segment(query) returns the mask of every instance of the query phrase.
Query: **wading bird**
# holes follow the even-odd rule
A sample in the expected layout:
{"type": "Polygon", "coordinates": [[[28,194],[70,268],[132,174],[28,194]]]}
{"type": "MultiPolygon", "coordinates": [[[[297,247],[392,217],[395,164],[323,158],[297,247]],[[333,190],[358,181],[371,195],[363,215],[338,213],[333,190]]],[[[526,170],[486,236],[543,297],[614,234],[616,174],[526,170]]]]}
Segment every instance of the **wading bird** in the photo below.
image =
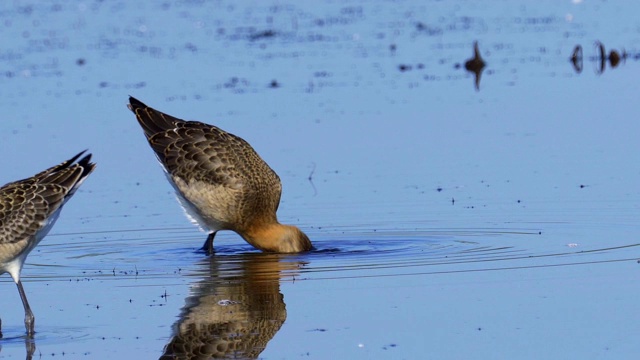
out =
{"type": "Polygon", "coordinates": [[[279,177],[254,150],[246,141],[215,126],[195,121],[184,121],[153,109],[131,96],[128,108],[135,114],[151,147],[164,170],[169,181],[175,189],[179,201],[191,221],[210,233],[202,249],[212,255],[214,235],[220,230],[233,230],[254,247],[267,252],[294,253],[312,250],[311,241],[298,227],[280,224],[276,215],[280,200],[282,188],[279,177]]]}
{"type": "Polygon", "coordinates": [[[90,162],[91,153],[76,161],[85,152],[81,152],[72,158],[58,165],[41,172],[32,177],[7,184],[0,188],[0,275],[6,272],[10,274],[17,286],[25,311],[25,325],[28,336],[33,336],[35,327],[35,320],[27,299],[20,277],[21,270],[28,255],[46,235],[56,221],[63,206],[87,177],[95,169],[95,164],[90,162]]]}

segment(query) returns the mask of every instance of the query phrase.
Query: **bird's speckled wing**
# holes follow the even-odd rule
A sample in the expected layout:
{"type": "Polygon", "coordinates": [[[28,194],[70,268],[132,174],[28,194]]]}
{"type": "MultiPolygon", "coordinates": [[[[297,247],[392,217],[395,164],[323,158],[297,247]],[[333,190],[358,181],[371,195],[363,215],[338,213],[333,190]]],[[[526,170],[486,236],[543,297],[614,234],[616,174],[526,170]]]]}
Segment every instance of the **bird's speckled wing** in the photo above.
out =
{"type": "Polygon", "coordinates": [[[282,188],[279,177],[260,157],[246,141],[214,126],[194,121],[183,121],[148,107],[134,98],[130,98],[130,108],[135,114],[153,150],[170,177],[178,177],[187,183],[197,181],[216,187],[222,186],[232,192],[242,189],[242,204],[257,209],[270,209],[275,213],[278,207],[282,188]]]}
{"type": "Polygon", "coordinates": [[[80,184],[93,170],[96,165],[89,162],[91,155],[87,155],[77,163],[73,163],[82,153],[71,159],[37,174],[30,178],[10,183],[0,188],[0,244],[17,242],[34,235],[47,224],[47,219],[70,197],[80,184]]]}

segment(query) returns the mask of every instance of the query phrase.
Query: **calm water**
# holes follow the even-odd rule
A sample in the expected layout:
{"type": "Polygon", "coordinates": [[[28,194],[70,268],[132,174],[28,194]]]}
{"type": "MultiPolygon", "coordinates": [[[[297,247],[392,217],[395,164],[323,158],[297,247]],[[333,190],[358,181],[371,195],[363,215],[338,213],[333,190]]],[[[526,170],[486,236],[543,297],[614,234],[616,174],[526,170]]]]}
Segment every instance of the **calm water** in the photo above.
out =
{"type": "MultiPolygon", "coordinates": [[[[636,338],[640,325],[635,316],[640,294],[634,286],[639,270],[640,153],[638,147],[637,90],[640,49],[638,5],[587,0],[524,2],[316,2],[312,4],[178,1],[57,3],[53,2],[13,2],[0,4],[0,30],[4,39],[0,54],[0,145],[3,155],[0,184],[27,177],[88,147],[99,166],[64,210],[52,232],[27,259],[22,279],[36,317],[35,358],[95,359],[188,358],[187,354],[243,358],[446,359],[493,358],[635,358],[640,351],[636,338]],[[129,94],[171,115],[213,123],[248,140],[281,177],[284,189],[279,218],[304,228],[318,249],[312,253],[286,256],[258,253],[233,233],[216,236],[217,255],[209,258],[197,251],[207,236],[187,223],[126,102],[129,94]],[[463,64],[472,57],[475,40],[486,63],[477,88],[463,64]],[[599,58],[598,43],[627,57],[615,67],[599,58]],[[578,72],[569,60],[576,46],[583,48],[582,71],[578,72]]],[[[0,342],[0,359],[26,357],[22,304],[9,275],[0,278],[3,338],[0,342]]]]}

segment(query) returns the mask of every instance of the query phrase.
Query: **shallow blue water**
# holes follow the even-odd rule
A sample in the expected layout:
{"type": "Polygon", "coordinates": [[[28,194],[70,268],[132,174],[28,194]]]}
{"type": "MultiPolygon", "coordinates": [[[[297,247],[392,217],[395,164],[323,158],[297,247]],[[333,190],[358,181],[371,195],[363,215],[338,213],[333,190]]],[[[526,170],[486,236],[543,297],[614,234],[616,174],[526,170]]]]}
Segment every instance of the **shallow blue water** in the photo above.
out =
{"type": "MultiPolygon", "coordinates": [[[[232,351],[226,355],[279,358],[630,358],[640,350],[632,338],[640,329],[633,316],[638,295],[633,286],[638,270],[639,158],[635,99],[640,42],[636,5],[581,1],[520,2],[471,4],[464,2],[338,2],[275,4],[152,1],[132,3],[90,2],[81,4],[27,3],[0,5],[0,28],[5,38],[0,54],[0,148],[5,155],[0,183],[30,176],[88,147],[99,166],[66,207],[51,233],[28,258],[22,276],[36,319],[35,356],[77,358],[159,358],[184,327],[252,329],[263,325],[248,352],[232,351]],[[217,255],[210,260],[197,250],[206,237],[187,222],[126,104],[129,94],[171,115],[213,123],[248,140],[281,177],[284,189],[278,217],[305,229],[318,249],[312,253],[292,256],[262,255],[231,233],[216,237],[217,255]],[[597,42],[630,56],[621,64],[598,75],[597,42]],[[462,68],[477,40],[486,65],[477,91],[472,76],[462,68]],[[568,59],[577,44],[584,49],[584,70],[577,74],[568,59]]],[[[3,338],[0,358],[24,358],[22,306],[9,276],[1,277],[3,338]]],[[[221,336],[201,331],[198,342],[218,340],[221,336]]]]}

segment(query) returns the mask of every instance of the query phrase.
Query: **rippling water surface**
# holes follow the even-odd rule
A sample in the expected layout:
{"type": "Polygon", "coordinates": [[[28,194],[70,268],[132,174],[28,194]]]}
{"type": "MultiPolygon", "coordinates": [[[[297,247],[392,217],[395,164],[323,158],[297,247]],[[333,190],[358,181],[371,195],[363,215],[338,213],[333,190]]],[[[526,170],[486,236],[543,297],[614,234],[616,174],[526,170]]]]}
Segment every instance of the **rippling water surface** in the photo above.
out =
{"type": "Polygon", "coordinates": [[[52,232],[27,259],[22,278],[36,318],[36,338],[25,340],[22,305],[9,275],[2,276],[0,358],[88,358],[286,358],[405,359],[422,358],[632,358],[640,352],[634,336],[640,332],[636,318],[639,260],[640,160],[636,98],[640,48],[638,6],[589,0],[491,3],[443,2],[316,2],[307,4],[179,1],[57,3],[53,2],[14,2],[0,5],[0,24],[5,40],[0,51],[2,183],[30,176],[88,147],[99,167],[67,205],[52,232]],[[293,255],[262,254],[231,233],[216,236],[216,255],[208,257],[198,250],[206,236],[187,222],[126,103],[129,94],[171,115],[213,123],[248,140],[280,176],[284,187],[279,220],[301,226],[317,248],[310,253],[293,255]],[[486,66],[475,75],[465,69],[476,41],[486,66]]]}

